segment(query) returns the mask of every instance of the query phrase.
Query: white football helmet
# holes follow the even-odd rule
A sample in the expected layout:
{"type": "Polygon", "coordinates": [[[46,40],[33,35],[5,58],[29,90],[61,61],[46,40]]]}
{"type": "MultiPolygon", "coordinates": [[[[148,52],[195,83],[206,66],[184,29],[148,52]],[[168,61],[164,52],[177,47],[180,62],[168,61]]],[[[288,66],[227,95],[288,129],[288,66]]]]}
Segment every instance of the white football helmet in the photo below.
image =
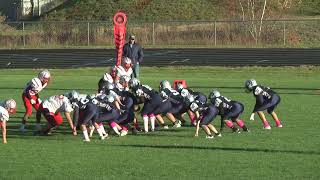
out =
{"type": "Polygon", "coordinates": [[[132,78],[129,82],[129,86],[130,88],[134,88],[140,85],[140,81],[138,79],[134,78],[132,78]]]}
{"type": "Polygon", "coordinates": [[[247,90],[252,90],[253,88],[253,87],[257,86],[257,84],[256,80],[252,79],[245,81],[245,88],[249,89],[247,90]]]}
{"type": "Polygon", "coordinates": [[[124,64],[130,64],[131,65],[132,64],[132,60],[128,57],[124,57],[123,60],[124,64]]]}
{"type": "Polygon", "coordinates": [[[111,75],[109,73],[105,73],[103,76],[103,80],[110,83],[113,83],[113,79],[111,75]]]}
{"type": "Polygon", "coordinates": [[[124,88],[122,85],[123,84],[117,83],[115,86],[116,89],[121,92],[122,90],[123,92],[124,88]]]}
{"type": "Polygon", "coordinates": [[[80,96],[78,92],[74,90],[70,91],[72,92],[68,92],[63,96],[66,96],[69,100],[73,102],[74,101],[78,101],[80,98],[80,96]]]}
{"type": "Polygon", "coordinates": [[[216,90],[212,90],[214,91],[210,92],[209,97],[209,99],[214,99],[221,96],[220,92],[216,90]]]}
{"type": "Polygon", "coordinates": [[[45,83],[49,81],[47,80],[49,80],[51,76],[49,71],[48,70],[44,70],[40,72],[39,71],[38,77],[43,83],[45,80],[45,83]]]}
{"type": "Polygon", "coordinates": [[[169,81],[165,80],[164,80],[160,82],[160,89],[167,89],[165,88],[171,89],[171,85],[169,81]]]}
{"type": "Polygon", "coordinates": [[[176,87],[177,91],[181,91],[183,88],[184,90],[184,88],[183,84],[179,83],[176,85],[176,87]]]}
{"type": "Polygon", "coordinates": [[[7,99],[9,100],[5,100],[4,104],[4,108],[7,109],[10,114],[12,114],[16,112],[16,101],[13,99],[7,99]]]}
{"type": "Polygon", "coordinates": [[[186,97],[190,95],[189,91],[186,89],[182,89],[181,94],[182,97],[186,97]]]}

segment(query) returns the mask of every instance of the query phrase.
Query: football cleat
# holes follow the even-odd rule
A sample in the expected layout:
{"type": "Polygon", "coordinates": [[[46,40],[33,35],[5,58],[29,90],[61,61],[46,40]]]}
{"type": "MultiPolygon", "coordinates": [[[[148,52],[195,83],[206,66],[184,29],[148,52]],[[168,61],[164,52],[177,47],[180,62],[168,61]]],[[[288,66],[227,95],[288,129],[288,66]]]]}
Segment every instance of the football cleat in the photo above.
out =
{"type": "Polygon", "coordinates": [[[128,131],[123,130],[120,132],[120,136],[126,136],[128,132],[128,131]]]}
{"type": "Polygon", "coordinates": [[[240,134],[241,133],[240,129],[236,128],[238,129],[233,130],[233,134],[234,133],[240,134]]]}
{"type": "Polygon", "coordinates": [[[180,128],[181,126],[181,121],[179,120],[177,121],[176,121],[173,127],[174,128],[180,128]]]}
{"type": "Polygon", "coordinates": [[[99,138],[102,140],[103,140],[107,138],[108,136],[108,134],[105,134],[99,138]]]}
{"type": "Polygon", "coordinates": [[[90,139],[83,139],[83,142],[90,142],[90,139]]]}
{"type": "Polygon", "coordinates": [[[269,126],[264,127],[262,128],[265,129],[270,130],[272,128],[269,126]]]}
{"type": "Polygon", "coordinates": [[[211,135],[207,135],[206,138],[207,139],[213,139],[215,137],[211,135]]]}
{"type": "Polygon", "coordinates": [[[168,125],[164,125],[166,126],[163,126],[163,129],[169,129],[168,125]]]}

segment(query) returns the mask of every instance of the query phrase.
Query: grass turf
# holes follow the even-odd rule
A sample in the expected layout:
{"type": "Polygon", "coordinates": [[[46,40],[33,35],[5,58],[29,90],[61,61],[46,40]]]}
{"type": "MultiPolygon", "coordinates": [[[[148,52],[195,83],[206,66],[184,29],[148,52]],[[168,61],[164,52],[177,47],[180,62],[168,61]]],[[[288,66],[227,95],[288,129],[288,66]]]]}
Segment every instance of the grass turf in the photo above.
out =
{"type": "MultiPolygon", "coordinates": [[[[77,137],[72,136],[66,123],[58,129],[54,135],[46,137],[33,137],[31,130],[23,135],[16,131],[23,115],[23,106],[21,98],[21,94],[26,82],[35,76],[39,70],[2,70],[0,82],[0,100],[11,97],[16,99],[19,106],[18,113],[9,119],[8,145],[0,144],[0,179],[166,179],[211,179],[215,178],[220,179],[319,179],[320,151],[318,112],[320,73],[320,68],[316,67],[283,68],[257,67],[231,68],[209,67],[198,67],[152,68],[142,67],[142,82],[157,88],[160,80],[186,79],[188,85],[195,90],[208,94],[211,89],[216,88],[224,95],[232,99],[242,102],[245,106],[245,111],[242,117],[247,125],[251,129],[250,133],[233,134],[227,129],[222,137],[211,140],[205,139],[205,134],[201,130],[198,138],[194,138],[194,128],[186,127],[175,129],[163,130],[148,134],[130,135],[120,138],[112,136],[109,140],[99,141],[96,133],[91,143],[82,143],[81,138],[81,131],[77,137]],[[276,111],[283,122],[284,128],[275,128],[274,123],[268,114],[267,117],[272,126],[272,130],[263,130],[261,120],[249,121],[249,116],[255,101],[252,95],[244,93],[243,86],[244,80],[254,78],[260,83],[274,88],[281,96],[282,100],[276,111]]],[[[53,78],[51,84],[39,95],[43,98],[75,89],[83,93],[94,93],[97,86],[97,82],[105,69],[101,68],[93,69],[51,70],[53,78]]],[[[33,128],[34,117],[30,123],[29,129],[33,128]]],[[[219,127],[219,117],[213,123],[219,127]]]]}

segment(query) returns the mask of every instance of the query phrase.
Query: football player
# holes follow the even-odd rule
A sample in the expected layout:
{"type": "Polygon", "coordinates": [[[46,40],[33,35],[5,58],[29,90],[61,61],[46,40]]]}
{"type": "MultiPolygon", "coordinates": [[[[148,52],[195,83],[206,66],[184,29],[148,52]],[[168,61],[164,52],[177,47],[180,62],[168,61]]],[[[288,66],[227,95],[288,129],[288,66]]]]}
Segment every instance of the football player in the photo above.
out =
{"type": "Polygon", "coordinates": [[[99,80],[98,85],[98,93],[101,93],[106,90],[105,89],[108,84],[113,84],[116,77],[116,68],[114,67],[113,66],[110,70],[110,74],[106,72],[107,73],[104,73],[102,78],[99,80]]]}
{"type": "Polygon", "coordinates": [[[257,113],[262,121],[265,130],[266,129],[271,129],[271,128],[263,112],[263,111],[267,110],[267,111],[273,118],[276,124],[276,127],[282,127],[282,124],[274,110],[280,102],[281,100],[279,95],[274,91],[268,87],[265,87],[257,84],[256,80],[252,79],[245,81],[245,87],[247,91],[248,92],[252,92],[254,96],[256,99],[256,103],[250,117],[250,120],[254,120],[254,114],[257,113]]]}
{"type": "MultiPolygon", "coordinates": [[[[183,97],[175,90],[171,88],[171,85],[169,81],[165,80],[160,82],[160,94],[163,100],[161,104],[156,111],[157,117],[161,124],[164,123],[163,118],[162,120],[161,114],[165,114],[168,119],[173,123],[173,128],[177,128],[181,127],[181,121],[176,119],[174,115],[175,114],[179,112],[183,107],[183,97]]],[[[166,125],[163,125],[164,129],[168,129],[166,125]]]]}
{"type": "MultiPolygon", "coordinates": [[[[39,71],[38,77],[33,78],[31,81],[29,81],[22,94],[22,100],[23,100],[26,111],[23,118],[22,117],[22,122],[19,130],[24,133],[26,124],[27,123],[29,118],[32,114],[32,106],[37,112],[39,108],[41,103],[41,99],[39,97],[39,92],[45,88],[49,82],[49,81],[51,77],[50,73],[48,70],[44,70],[40,72],[39,71]]],[[[39,130],[41,129],[40,125],[40,121],[36,121],[36,129],[39,130]]]]}
{"type": "Polygon", "coordinates": [[[120,134],[119,128],[121,131],[121,127],[115,123],[113,122],[116,120],[120,117],[120,110],[118,109],[117,108],[115,104],[116,101],[113,95],[109,94],[108,95],[102,94],[103,95],[99,95],[96,97],[97,103],[97,105],[99,109],[99,115],[94,123],[95,128],[96,128],[99,135],[102,140],[105,139],[106,135],[103,131],[104,131],[101,126],[98,125],[104,122],[110,123],[109,124],[114,131],[117,135],[121,135],[120,134]]]}
{"type": "MultiPolygon", "coordinates": [[[[88,135],[87,126],[91,124],[92,127],[99,115],[99,110],[97,106],[97,102],[95,99],[95,97],[84,94],[79,94],[79,98],[75,99],[72,103],[72,105],[74,109],[74,114],[73,118],[75,122],[74,124],[74,128],[76,128],[78,123],[80,126],[81,130],[83,133],[83,141],[86,142],[90,142],[89,133],[88,135]]],[[[102,135],[103,139],[107,137],[108,135],[105,131],[102,124],[103,137],[102,135]]],[[[72,93],[74,92],[69,92],[72,93]]]]}
{"type": "Polygon", "coordinates": [[[126,57],[124,57],[123,60],[123,66],[117,66],[116,68],[116,72],[117,74],[116,75],[115,82],[119,82],[120,77],[122,76],[126,76],[131,78],[133,73],[132,66],[132,62],[130,58],[126,57]]]}
{"type": "Polygon", "coordinates": [[[2,130],[2,134],[3,144],[7,144],[7,140],[6,135],[7,135],[6,124],[9,119],[9,115],[12,114],[14,114],[16,111],[16,104],[15,100],[11,99],[8,99],[1,103],[0,104],[0,127],[2,130]]]}
{"type": "MultiPolygon", "coordinates": [[[[73,124],[72,118],[71,117],[71,113],[73,110],[72,104],[70,103],[77,101],[79,97],[79,93],[75,91],[71,91],[63,95],[58,95],[52,96],[42,102],[37,113],[39,114],[43,114],[45,118],[47,121],[47,125],[40,133],[47,135],[52,129],[57,127],[62,124],[63,120],[61,113],[62,112],[64,113],[67,120],[70,126],[73,135],[76,135],[76,129],[73,124]]],[[[37,115],[37,118],[41,118],[41,116],[37,115]]],[[[37,119],[38,122],[41,119],[37,119]]]]}
{"type": "Polygon", "coordinates": [[[191,89],[190,88],[186,88],[180,83],[178,83],[176,88],[179,93],[180,93],[182,97],[184,97],[185,102],[184,107],[178,116],[182,123],[184,124],[186,122],[184,118],[185,113],[187,113],[189,117],[191,125],[196,126],[196,119],[194,114],[189,108],[190,102],[189,102],[187,97],[190,95],[203,99],[206,99],[205,95],[199,92],[195,92],[191,89]]]}
{"type": "Polygon", "coordinates": [[[195,113],[196,121],[196,130],[195,135],[197,138],[198,134],[200,125],[205,132],[206,134],[206,138],[210,139],[214,138],[214,137],[211,132],[212,132],[217,136],[221,136],[221,135],[211,123],[218,114],[218,109],[213,105],[204,103],[198,100],[193,99],[192,95],[191,97],[189,97],[189,98],[192,103],[190,105],[190,110],[195,113]]]}
{"type": "Polygon", "coordinates": [[[143,119],[144,123],[144,131],[147,133],[149,130],[148,126],[149,120],[150,118],[151,126],[151,131],[154,131],[155,127],[155,120],[156,118],[154,113],[156,109],[161,105],[162,99],[160,95],[153,89],[150,86],[146,85],[142,85],[138,79],[134,78],[132,78],[129,82],[129,86],[130,88],[135,94],[138,98],[140,97],[144,98],[144,105],[141,111],[141,115],[143,119]]]}
{"type": "Polygon", "coordinates": [[[239,102],[230,100],[226,97],[222,96],[219,91],[215,90],[214,90],[209,94],[209,98],[211,102],[211,103],[217,107],[219,111],[219,115],[221,116],[221,121],[220,134],[223,130],[225,124],[230,128],[234,131],[232,132],[240,133],[239,129],[234,126],[233,122],[236,122],[240,128],[247,132],[249,131],[247,127],[245,125],[243,120],[239,119],[239,116],[243,113],[244,109],[244,105],[239,102]]]}

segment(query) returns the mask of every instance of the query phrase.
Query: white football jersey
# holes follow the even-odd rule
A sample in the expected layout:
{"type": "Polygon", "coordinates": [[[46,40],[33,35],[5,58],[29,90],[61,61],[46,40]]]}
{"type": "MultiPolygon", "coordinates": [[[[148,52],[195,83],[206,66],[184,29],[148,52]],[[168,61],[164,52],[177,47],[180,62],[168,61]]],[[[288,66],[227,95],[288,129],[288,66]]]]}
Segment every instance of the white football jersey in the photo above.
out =
{"type": "Polygon", "coordinates": [[[49,111],[50,112],[54,113],[61,112],[69,112],[73,111],[72,105],[71,104],[68,98],[62,95],[55,95],[57,96],[52,96],[48,99],[43,102],[43,108],[47,108],[49,111]]]}
{"type": "Polygon", "coordinates": [[[9,113],[8,112],[4,107],[0,106],[0,121],[8,121],[9,119],[9,113]]]}
{"type": "Polygon", "coordinates": [[[118,77],[125,76],[131,77],[131,76],[133,72],[132,68],[131,67],[126,71],[124,67],[120,66],[118,66],[117,69],[117,75],[118,77]]]}
{"type": "Polygon", "coordinates": [[[30,95],[34,95],[37,94],[43,89],[47,86],[47,83],[43,84],[42,83],[38,83],[36,82],[40,82],[42,81],[38,78],[36,77],[34,78],[28,82],[26,87],[25,88],[24,92],[26,93],[30,93],[30,95]]]}

